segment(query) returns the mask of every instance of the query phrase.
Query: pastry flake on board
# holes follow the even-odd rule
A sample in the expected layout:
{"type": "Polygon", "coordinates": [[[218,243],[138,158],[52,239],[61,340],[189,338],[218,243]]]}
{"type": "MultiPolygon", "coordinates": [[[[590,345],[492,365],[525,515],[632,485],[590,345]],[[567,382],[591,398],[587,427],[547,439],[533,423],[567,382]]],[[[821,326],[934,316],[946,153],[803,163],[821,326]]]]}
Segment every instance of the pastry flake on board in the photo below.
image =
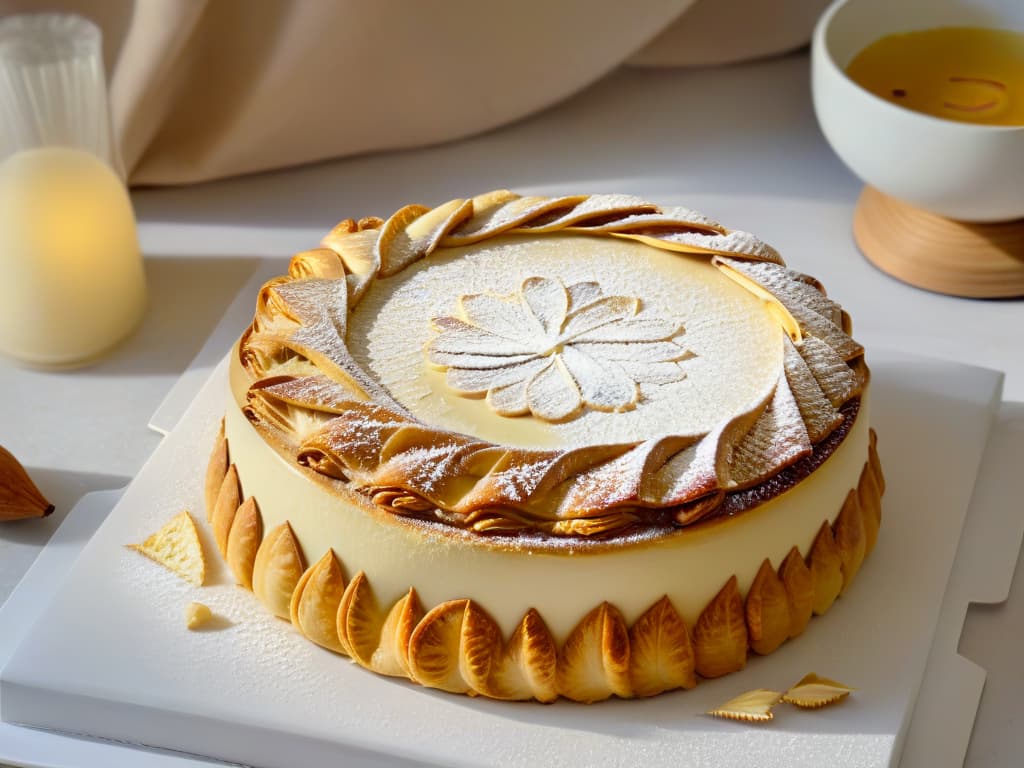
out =
{"type": "Polygon", "coordinates": [[[205,579],[206,563],[203,550],[195,523],[189,513],[183,510],[157,531],[140,543],[125,545],[168,569],[195,586],[202,586],[205,579]]]}
{"type": "Polygon", "coordinates": [[[783,694],[782,701],[803,708],[817,709],[837,702],[847,697],[854,689],[836,681],[821,677],[814,673],[809,673],[796,684],[783,694]]]}
{"type": "Polygon", "coordinates": [[[783,697],[782,693],[766,689],[757,689],[741,694],[718,707],[710,710],[706,713],[713,716],[728,719],[752,723],[759,723],[771,721],[774,717],[773,708],[783,697]]]}

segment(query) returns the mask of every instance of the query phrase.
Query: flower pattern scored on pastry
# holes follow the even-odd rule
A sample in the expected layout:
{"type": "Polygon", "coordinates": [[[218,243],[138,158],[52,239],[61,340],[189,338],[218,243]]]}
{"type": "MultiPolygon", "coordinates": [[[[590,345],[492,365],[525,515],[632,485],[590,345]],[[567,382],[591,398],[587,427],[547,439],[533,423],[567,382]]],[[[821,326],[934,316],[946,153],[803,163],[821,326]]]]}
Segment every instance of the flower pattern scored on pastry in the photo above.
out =
{"type": "Polygon", "coordinates": [[[604,294],[597,282],[578,282],[566,287],[559,278],[527,277],[517,292],[504,296],[487,293],[460,296],[457,315],[433,318],[438,335],[426,346],[427,359],[446,372],[447,385],[457,394],[468,397],[484,397],[494,413],[509,417],[529,414],[548,422],[563,422],[581,413],[585,407],[610,412],[634,410],[640,399],[640,383],[664,384],[683,380],[686,374],[680,363],[694,355],[677,340],[685,330],[679,320],[640,315],[640,298],[604,294]]]}

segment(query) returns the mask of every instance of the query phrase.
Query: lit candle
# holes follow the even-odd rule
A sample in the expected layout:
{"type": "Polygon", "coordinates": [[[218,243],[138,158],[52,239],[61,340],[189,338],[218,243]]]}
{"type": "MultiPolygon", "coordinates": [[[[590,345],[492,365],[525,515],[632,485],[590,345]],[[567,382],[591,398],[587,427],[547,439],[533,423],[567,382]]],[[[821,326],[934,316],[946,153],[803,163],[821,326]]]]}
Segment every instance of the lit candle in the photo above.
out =
{"type": "Polygon", "coordinates": [[[145,307],[145,280],[133,213],[126,187],[106,163],[85,151],[63,147],[46,147],[17,152],[0,163],[0,352],[40,366],[67,366],[88,362],[122,340],[137,326],[145,307]]]}

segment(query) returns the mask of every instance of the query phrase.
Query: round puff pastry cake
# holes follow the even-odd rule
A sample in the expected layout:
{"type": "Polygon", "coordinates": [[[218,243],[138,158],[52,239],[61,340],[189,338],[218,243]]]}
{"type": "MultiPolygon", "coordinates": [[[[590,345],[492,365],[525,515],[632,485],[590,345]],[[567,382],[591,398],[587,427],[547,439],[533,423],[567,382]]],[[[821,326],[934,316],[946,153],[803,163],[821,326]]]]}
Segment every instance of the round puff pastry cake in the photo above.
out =
{"type": "Polygon", "coordinates": [[[626,195],[524,197],[502,190],[435,207],[407,206],[387,219],[344,220],[315,249],[294,256],[287,275],[268,281],[257,298],[256,316],[231,356],[227,413],[207,471],[207,511],[218,547],[239,583],[309,639],[370,669],[448,691],[506,699],[598,701],[610,697],[647,696],[739,670],[751,652],[765,654],[799,634],[847,588],[877,539],[883,481],[868,420],[868,371],[846,314],[813,278],[787,269],[774,248],[687,209],[660,207],[626,195]]]}

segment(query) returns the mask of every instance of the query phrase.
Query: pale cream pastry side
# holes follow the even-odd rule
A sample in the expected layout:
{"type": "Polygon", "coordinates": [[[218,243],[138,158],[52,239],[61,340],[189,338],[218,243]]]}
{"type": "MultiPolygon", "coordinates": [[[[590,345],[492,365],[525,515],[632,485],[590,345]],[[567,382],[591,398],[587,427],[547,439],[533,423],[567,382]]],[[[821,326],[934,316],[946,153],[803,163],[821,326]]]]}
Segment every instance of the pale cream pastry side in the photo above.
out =
{"type": "Polygon", "coordinates": [[[662,208],[628,196],[521,197],[502,190],[430,209],[409,205],[386,220],[345,221],[260,291],[254,320],[231,355],[227,411],[207,472],[207,509],[215,540],[239,583],[308,638],[374,671],[446,690],[506,699],[594,701],[655,694],[742,669],[750,652],[765,654],[799,634],[847,588],[877,539],[883,481],[869,421],[869,374],[847,316],[814,279],[788,269],[769,245],[683,208],[662,208]]]}

